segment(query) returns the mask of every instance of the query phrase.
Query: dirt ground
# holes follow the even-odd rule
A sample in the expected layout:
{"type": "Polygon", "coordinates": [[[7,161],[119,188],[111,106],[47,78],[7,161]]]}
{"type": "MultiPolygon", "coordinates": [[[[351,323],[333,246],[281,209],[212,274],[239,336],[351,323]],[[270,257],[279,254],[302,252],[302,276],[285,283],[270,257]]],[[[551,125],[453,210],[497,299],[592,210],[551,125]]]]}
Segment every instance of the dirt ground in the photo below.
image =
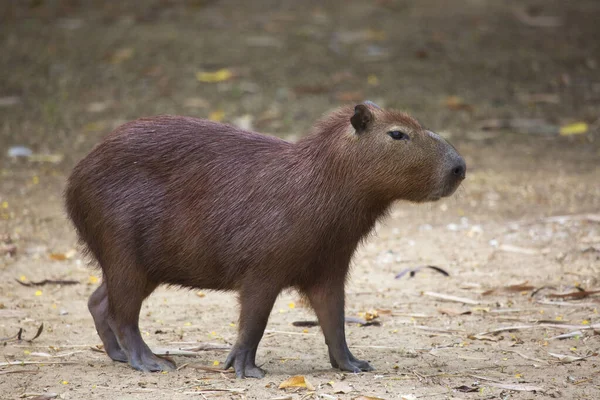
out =
{"type": "Polygon", "coordinates": [[[0,398],[131,399],[245,398],[250,399],[351,399],[369,396],[385,399],[530,399],[535,398],[600,399],[600,297],[591,291],[600,289],[600,79],[599,2],[456,0],[393,1],[173,1],[37,1],[5,1],[0,4],[0,369],[0,398]],[[85,302],[98,283],[98,271],[89,267],[77,249],[74,232],[63,214],[61,195],[68,171],[105,133],[122,122],[141,116],[170,113],[207,117],[294,139],[306,132],[313,120],[336,106],[366,99],[411,112],[430,128],[447,136],[468,161],[467,179],[455,197],[427,205],[398,204],[356,256],[347,291],[347,316],[364,318],[376,311],[378,325],[348,324],[348,341],[355,355],[370,361],[377,371],[355,375],[331,369],[319,327],[295,327],[292,322],[316,319],[293,292],[282,294],[275,306],[256,359],[269,372],[265,380],[235,380],[230,372],[218,372],[236,335],[237,306],[235,295],[161,288],[145,302],[140,322],[146,340],[154,349],[192,349],[190,356],[174,356],[179,371],[146,375],[112,361],[96,347],[100,344],[85,302]],[[278,389],[279,384],[294,375],[303,375],[315,388],[278,389]],[[449,272],[449,278],[429,268],[394,279],[399,272],[430,264],[449,272]],[[75,280],[76,284],[21,285],[46,279],[75,280]],[[9,155],[29,150],[34,154],[16,158],[9,155]],[[44,332],[29,343],[41,324],[44,332]]]}

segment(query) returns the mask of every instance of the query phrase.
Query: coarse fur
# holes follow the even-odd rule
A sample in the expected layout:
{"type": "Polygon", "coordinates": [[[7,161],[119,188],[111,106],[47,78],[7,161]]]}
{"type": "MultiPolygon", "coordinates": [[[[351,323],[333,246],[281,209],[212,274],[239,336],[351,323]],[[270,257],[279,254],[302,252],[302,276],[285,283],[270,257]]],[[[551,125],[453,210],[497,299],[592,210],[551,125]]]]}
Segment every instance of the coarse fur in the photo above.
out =
{"type": "Polygon", "coordinates": [[[304,294],[314,308],[328,344],[331,365],[352,372],[372,369],[367,362],[355,359],[346,345],[344,331],[344,286],[353,252],[395,200],[433,201],[453,193],[465,176],[465,163],[453,147],[438,136],[423,129],[415,119],[403,113],[383,110],[369,102],[337,110],[318,121],[309,135],[294,144],[276,138],[201,119],[176,116],[162,116],[135,120],[116,129],[73,169],[65,192],[67,211],[82,241],[103,270],[103,282],[90,298],[89,307],[109,357],[145,371],[173,369],[173,362],[153,355],[140,336],[138,322],[141,303],[160,284],[238,292],[241,305],[238,339],[225,364],[234,367],[238,377],[262,377],[265,373],[255,365],[255,354],[275,299],[282,290],[292,287],[304,294]],[[391,139],[389,131],[402,131],[404,140],[391,139]]]}

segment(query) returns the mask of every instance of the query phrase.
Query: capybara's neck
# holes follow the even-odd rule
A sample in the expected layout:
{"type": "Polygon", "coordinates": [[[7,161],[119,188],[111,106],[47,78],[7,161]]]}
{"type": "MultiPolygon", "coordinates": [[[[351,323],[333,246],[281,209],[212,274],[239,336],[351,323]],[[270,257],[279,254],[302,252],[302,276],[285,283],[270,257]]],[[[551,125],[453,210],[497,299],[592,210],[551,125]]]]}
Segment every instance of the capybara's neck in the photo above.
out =
{"type": "Polygon", "coordinates": [[[369,177],[369,167],[365,161],[353,154],[355,146],[350,146],[352,140],[356,140],[348,121],[352,113],[351,109],[342,108],[323,119],[317,123],[310,134],[295,143],[292,150],[297,157],[297,162],[307,179],[304,183],[310,187],[309,193],[316,197],[312,201],[319,199],[325,209],[323,213],[319,213],[321,218],[338,219],[342,228],[359,235],[359,239],[365,236],[371,229],[377,220],[385,215],[394,199],[384,192],[380,192],[369,177]]]}

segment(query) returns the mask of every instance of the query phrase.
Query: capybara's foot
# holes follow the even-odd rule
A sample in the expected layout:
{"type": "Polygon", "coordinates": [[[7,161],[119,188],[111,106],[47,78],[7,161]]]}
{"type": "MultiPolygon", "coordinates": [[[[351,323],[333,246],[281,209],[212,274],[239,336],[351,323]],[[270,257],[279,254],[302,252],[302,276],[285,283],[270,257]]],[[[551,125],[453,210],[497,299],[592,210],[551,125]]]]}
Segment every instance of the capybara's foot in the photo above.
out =
{"type": "Polygon", "coordinates": [[[117,346],[117,347],[108,348],[104,348],[108,356],[114,361],[127,363],[128,359],[126,354],[121,348],[117,346]]]}
{"type": "Polygon", "coordinates": [[[225,363],[225,370],[233,366],[236,374],[236,377],[240,379],[247,378],[263,378],[265,375],[265,371],[255,365],[255,359],[256,349],[237,349],[235,346],[228,356],[225,363]]]}
{"type": "Polygon", "coordinates": [[[155,355],[151,353],[148,354],[144,353],[141,357],[130,360],[129,363],[133,368],[140,371],[147,372],[169,371],[174,370],[176,367],[175,363],[169,360],[155,355]]]}
{"type": "Polygon", "coordinates": [[[372,371],[375,369],[366,361],[356,359],[352,359],[351,362],[354,365],[360,369],[360,370],[365,372],[372,371]]]}

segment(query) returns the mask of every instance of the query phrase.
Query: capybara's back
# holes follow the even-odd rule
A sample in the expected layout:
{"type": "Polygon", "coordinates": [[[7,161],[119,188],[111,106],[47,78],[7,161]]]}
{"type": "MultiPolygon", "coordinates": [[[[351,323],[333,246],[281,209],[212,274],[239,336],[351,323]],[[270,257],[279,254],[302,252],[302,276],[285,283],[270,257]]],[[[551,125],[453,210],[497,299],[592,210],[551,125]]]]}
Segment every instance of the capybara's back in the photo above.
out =
{"type": "Polygon", "coordinates": [[[344,334],[344,285],[350,261],[357,246],[394,200],[433,201],[453,193],[465,176],[465,163],[453,147],[440,137],[426,130],[406,114],[382,110],[370,102],[336,111],[317,123],[312,133],[296,144],[200,119],[171,116],[142,119],[124,125],[114,131],[74,168],[66,189],[67,210],[82,241],[103,270],[103,282],[90,298],[89,307],[108,356],[146,372],[174,368],[172,361],[155,356],[140,337],[138,321],[142,301],[160,284],[240,292],[241,310],[238,341],[226,361],[226,367],[233,366],[238,377],[262,377],[265,373],[255,365],[255,354],[273,304],[280,291],[291,286],[306,295],[317,314],[327,342],[332,366],[351,371],[371,370],[369,363],[354,358],[346,344],[344,334]]]}

